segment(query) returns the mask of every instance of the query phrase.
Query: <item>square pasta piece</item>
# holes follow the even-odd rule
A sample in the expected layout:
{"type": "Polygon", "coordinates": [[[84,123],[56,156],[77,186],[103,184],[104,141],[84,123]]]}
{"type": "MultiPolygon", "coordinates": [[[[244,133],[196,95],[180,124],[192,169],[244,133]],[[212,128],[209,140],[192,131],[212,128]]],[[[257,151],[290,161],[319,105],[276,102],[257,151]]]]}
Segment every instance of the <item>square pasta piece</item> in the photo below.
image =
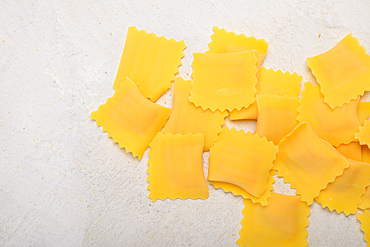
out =
{"type": "MultiPolygon", "coordinates": [[[[300,90],[300,83],[303,78],[295,73],[292,74],[288,72],[283,73],[281,70],[276,71],[272,69],[267,69],[264,67],[262,67],[259,74],[257,85],[257,95],[273,95],[294,97],[298,97],[300,90]]],[[[254,103],[247,108],[243,108],[239,111],[235,110],[230,113],[230,120],[243,120],[248,119],[257,120],[258,111],[256,102],[254,103]]]]}
{"type": "Polygon", "coordinates": [[[300,246],[307,246],[308,244],[306,239],[308,235],[307,228],[309,224],[308,217],[311,213],[307,203],[301,201],[299,196],[291,196],[279,194],[272,192],[272,196],[268,201],[268,206],[264,207],[258,204],[254,204],[248,200],[244,200],[243,218],[241,222],[242,228],[239,233],[240,237],[236,242],[239,246],[258,247],[267,246],[265,247],[276,246],[289,246],[293,247],[300,246]]]}
{"type": "Polygon", "coordinates": [[[268,142],[267,140],[249,132],[245,133],[243,130],[237,131],[233,128],[229,130],[226,126],[219,135],[220,137],[210,151],[209,165],[208,180],[214,182],[224,182],[236,185],[255,197],[261,197],[265,192],[268,187],[268,180],[272,166],[272,163],[276,156],[278,149],[272,142],[268,142]]]}
{"type": "Polygon", "coordinates": [[[333,147],[328,143],[317,136],[310,125],[305,122],[297,125],[295,129],[281,140],[278,145],[279,151],[274,162],[274,167],[278,172],[278,176],[284,178],[284,182],[290,183],[291,188],[296,189],[296,193],[301,195],[302,200],[306,202],[310,205],[313,203],[313,199],[319,195],[320,191],[326,188],[328,184],[334,181],[336,177],[342,175],[344,169],[349,166],[349,162],[333,147]]]}
{"type": "Polygon", "coordinates": [[[358,108],[358,116],[361,126],[364,125],[365,120],[368,120],[370,116],[370,102],[367,102],[359,101],[358,108]]]}
{"type": "Polygon", "coordinates": [[[363,194],[361,198],[361,202],[358,206],[358,208],[362,209],[363,210],[370,209],[370,186],[367,186],[366,191],[365,189],[365,194],[363,194]]]}
{"type": "Polygon", "coordinates": [[[149,166],[148,170],[148,180],[149,184],[148,189],[150,192],[149,197],[154,203],[157,199],[164,200],[168,198],[173,200],[177,198],[184,200],[188,198],[195,199],[206,199],[209,195],[203,171],[202,160],[202,156],[204,141],[204,134],[188,134],[184,135],[180,134],[168,134],[158,133],[150,145],[151,149],[149,152],[150,157],[148,162],[149,166]]]}
{"type": "Polygon", "coordinates": [[[323,208],[328,207],[330,211],[334,210],[338,213],[344,212],[347,216],[350,214],[355,214],[357,211],[357,207],[361,200],[361,196],[365,193],[365,189],[370,183],[370,164],[358,161],[347,159],[350,165],[344,172],[342,176],[336,178],[336,180],[332,183],[328,184],[327,188],[321,191],[319,196],[315,200],[322,205],[323,208]]]}
{"type": "Polygon", "coordinates": [[[363,231],[364,235],[364,239],[367,243],[367,246],[370,245],[370,210],[365,210],[362,214],[358,214],[357,219],[360,221],[361,225],[361,230],[363,231]]]}
{"type": "Polygon", "coordinates": [[[254,203],[259,203],[263,206],[269,205],[268,204],[268,200],[271,196],[271,192],[274,188],[273,189],[273,185],[275,182],[274,175],[278,174],[275,170],[271,169],[269,173],[269,176],[267,182],[268,185],[266,190],[265,191],[260,197],[256,197],[252,195],[245,190],[238,186],[230,183],[224,182],[209,181],[209,183],[215,187],[217,189],[221,189],[226,192],[230,192],[236,196],[241,196],[245,199],[249,199],[254,203]]]}
{"type": "Polygon", "coordinates": [[[275,95],[272,96],[264,94],[266,95],[257,95],[258,117],[256,131],[257,134],[262,137],[266,137],[268,141],[272,141],[275,145],[286,135],[291,132],[298,123],[297,117],[298,115],[299,100],[298,97],[279,96],[275,95]]]}
{"type": "Polygon", "coordinates": [[[171,81],[175,79],[175,74],[178,73],[178,68],[181,64],[181,59],[184,55],[183,51],[186,47],[184,41],[168,40],[164,36],[159,37],[153,33],[148,34],[146,31],[137,29],[137,28],[133,26],[128,29],[126,41],[115,81],[113,87],[115,90],[119,89],[122,82],[128,77],[136,83],[139,89],[145,97],[150,99],[154,102],[171,87],[171,81]]]}
{"type": "Polygon", "coordinates": [[[193,70],[192,75],[193,79],[190,99],[196,106],[200,106],[204,109],[218,110],[222,111],[226,110],[240,109],[248,106],[253,102],[256,91],[256,85],[257,81],[256,76],[257,71],[256,66],[257,59],[254,51],[246,51],[248,52],[232,53],[212,54],[194,53],[194,60],[192,64],[193,70]]]}
{"type": "Polygon", "coordinates": [[[113,138],[113,141],[118,143],[121,148],[124,147],[127,152],[132,152],[133,156],[141,159],[145,151],[154,137],[163,127],[166,123],[169,117],[171,110],[167,108],[154,103],[146,99],[141,93],[135,84],[127,78],[125,82],[122,83],[120,88],[114,94],[114,96],[108,99],[105,104],[99,106],[98,110],[91,113],[91,118],[96,120],[98,126],[102,126],[104,132],[108,131],[108,136],[113,138]]]}
{"type": "Polygon", "coordinates": [[[224,118],[228,115],[227,111],[222,112],[218,110],[214,112],[208,109],[204,111],[201,107],[197,107],[189,101],[191,86],[191,81],[184,81],[181,77],[177,77],[176,79],[173,96],[173,105],[170,117],[162,132],[163,134],[169,133],[174,134],[178,133],[182,134],[193,133],[193,134],[200,133],[204,134],[205,138],[204,151],[208,151],[214,144],[218,137],[218,133],[222,131],[222,126],[225,122],[224,118]]]}
{"type": "Polygon", "coordinates": [[[323,93],[325,102],[332,108],[339,107],[345,103],[349,103],[352,100],[356,99],[366,91],[370,91],[370,56],[366,52],[364,47],[360,45],[358,40],[350,34],[344,38],[334,47],[328,51],[314,57],[307,58],[307,65],[311,70],[321,88],[321,92],[323,93]]]}
{"type": "Polygon", "coordinates": [[[214,33],[211,37],[212,41],[208,45],[209,49],[206,53],[212,54],[223,53],[231,53],[247,51],[252,51],[252,50],[256,51],[257,62],[256,66],[258,70],[259,70],[267,52],[268,47],[268,43],[263,39],[257,39],[253,36],[249,37],[243,34],[238,35],[234,32],[228,32],[224,29],[220,29],[218,26],[213,27],[214,33]]]}
{"type": "Polygon", "coordinates": [[[307,82],[305,84],[305,88],[302,92],[302,97],[300,100],[300,106],[298,109],[299,114],[298,119],[301,122],[308,122],[312,127],[317,135],[331,144],[338,147],[341,144],[347,144],[355,140],[355,134],[358,130],[360,124],[357,113],[357,108],[359,99],[353,100],[348,103],[334,109],[330,108],[329,105],[324,102],[324,98],[320,91],[320,86],[307,82]]]}
{"type": "Polygon", "coordinates": [[[362,147],[357,141],[353,141],[348,144],[342,144],[336,147],[335,147],[340,153],[349,158],[352,159],[359,161],[362,161],[362,147]]]}
{"type": "Polygon", "coordinates": [[[370,149],[370,120],[365,120],[364,123],[364,125],[359,128],[359,132],[355,134],[356,139],[360,142],[361,145],[367,145],[370,149]]]}

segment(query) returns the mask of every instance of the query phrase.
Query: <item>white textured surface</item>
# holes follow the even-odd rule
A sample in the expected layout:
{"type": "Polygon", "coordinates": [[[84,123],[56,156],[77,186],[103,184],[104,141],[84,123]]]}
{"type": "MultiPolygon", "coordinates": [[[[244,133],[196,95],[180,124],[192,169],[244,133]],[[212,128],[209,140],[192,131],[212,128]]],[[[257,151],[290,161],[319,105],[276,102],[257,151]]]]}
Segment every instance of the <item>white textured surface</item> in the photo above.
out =
{"type": "MultiPolygon", "coordinates": [[[[263,66],[295,72],[302,75],[305,81],[313,79],[306,65],[305,58],[327,50],[348,33],[352,31],[369,52],[370,48],[370,4],[368,0],[337,1],[333,0],[297,1],[212,1],[151,1],[123,0],[87,1],[63,0],[0,0],[0,232],[0,246],[230,246],[235,246],[242,216],[242,199],[209,186],[210,196],[208,200],[160,201],[153,203],[148,199],[147,180],[147,153],[140,162],[114,144],[90,118],[90,112],[95,109],[114,93],[112,87],[122,51],[128,26],[135,25],[139,28],[171,38],[184,39],[187,47],[180,71],[181,77],[190,78],[192,53],[205,51],[214,25],[267,40],[270,46],[263,66]]],[[[366,246],[359,225],[354,216],[346,217],[321,208],[318,204],[313,204],[311,211],[308,241],[311,246],[366,246]]],[[[171,90],[159,100],[160,104],[171,107],[171,90]]],[[[274,185],[278,192],[293,193],[280,181],[274,185]]],[[[251,122],[239,122],[237,127],[253,130],[256,125],[251,122]]],[[[208,153],[204,153],[204,168],[208,167],[208,153]]]]}

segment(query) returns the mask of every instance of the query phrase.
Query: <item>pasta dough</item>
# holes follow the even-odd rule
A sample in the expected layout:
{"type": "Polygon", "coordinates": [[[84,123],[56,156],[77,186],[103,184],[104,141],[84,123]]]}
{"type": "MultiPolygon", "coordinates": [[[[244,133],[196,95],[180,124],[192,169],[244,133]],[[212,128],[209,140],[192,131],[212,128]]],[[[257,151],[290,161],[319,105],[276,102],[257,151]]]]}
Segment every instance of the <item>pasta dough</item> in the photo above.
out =
{"type": "Polygon", "coordinates": [[[148,171],[149,175],[147,180],[150,183],[148,187],[150,191],[149,197],[154,201],[158,199],[163,200],[167,198],[174,199],[179,198],[184,200],[188,198],[195,199],[206,199],[209,195],[203,171],[202,160],[202,156],[204,141],[204,134],[188,134],[184,135],[178,134],[177,135],[158,133],[150,145],[151,149],[149,152],[148,171]]]}
{"type": "Polygon", "coordinates": [[[249,133],[251,132],[246,133],[225,127],[223,131],[220,133],[220,137],[215,146],[210,149],[208,181],[226,182],[240,187],[250,194],[255,197],[260,197],[266,190],[268,186],[267,179],[268,181],[269,173],[272,167],[272,163],[278,150],[276,146],[274,146],[272,142],[268,142],[265,138],[261,138],[257,135],[249,133]]]}
{"type": "Polygon", "coordinates": [[[321,91],[324,96],[324,101],[332,108],[340,107],[344,104],[356,99],[370,89],[370,55],[366,54],[365,48],[359,44],[359,41],[350,34],[349,34],[344,38],[334,47],[328,51],[314,57],[307,58],[307,65],[311,70],[321,88],[321,91]]]}
{"type": "Polygon", "coordinates": [[[278,172],[278,176],[283,177],[285,182],[290,184],[291,188],[295,188],[298,195],[301,195],[301,199],[311,205],[314,199],[319,195],[320,191],[326,188],[328,184],[334,181],[336,177],[342,175],[344,169],[349,166],[349,162],[333,147],[328,143],[317,136],[310,125],[304,122],[297,125],[295,129],[281,140],[278,145],[279,151],[274,162],[274,167],[278,172]]]}
{"type": "Polygon", "coordinates": [[[159,37],[153,33],[148,34],[146,31],[137,29],[137,28],[133,26],[128,29],[126,41],[116,78],[113,86],[115,90],[119,89],[122,82],[128,77],[136,83],[139,89],[145,97],[150,99],[154,102],[171,87],[171,81],[175,79],[175,75],[178,71],[178,68],[181,64],[181,59],[184,55],[183,51],[186,47],[184,41],[168,40],[164,36],[159,37]]]}
{"type": "Polygon", "coordinates": [[[237,241],[237,245],[252,247],[289,246],[293,247],[300,246],[307,246],[308,244],[306,239],[308,234],[307,229],[309,223],[308,218],[311,212],[307,204],[301,201],[299,196],[293,196],[283,195],[272,192],[272,196],[268,201],[268,206],[264,207],[258,204],[255,204],[248,200],[244,200],[243,218],[241,222],[242,228],[239,233],[240,237],[237,241]]]}
{"type": "Polygon", "coordinates": [[[133,156],[141,159],[145,151],[154,137],[162,128],[165,125],[171,110],[147,100],[141,93],[135,84],[127,78],[126,81],[121,84],[120,88],[114,94],[114,96],[108,99],[105,104],[99,106],[98,110],[91,113],[91,118],[96,120],[98,126],[102,126],[104,131],[108,131],[108,136],[113,138],[113,141],[119,143],[120,148],[124,147],[127,152],[132,152],[133,156]]]}
{"type": "Polygon", "coordinates": [[[364,213],[360,214],[358,214],[357,218],[361,223],[361,229],[364,233],[364,240],[367,242],[367,246],[370,245],[370,210],[365,210],[364,213]]]}

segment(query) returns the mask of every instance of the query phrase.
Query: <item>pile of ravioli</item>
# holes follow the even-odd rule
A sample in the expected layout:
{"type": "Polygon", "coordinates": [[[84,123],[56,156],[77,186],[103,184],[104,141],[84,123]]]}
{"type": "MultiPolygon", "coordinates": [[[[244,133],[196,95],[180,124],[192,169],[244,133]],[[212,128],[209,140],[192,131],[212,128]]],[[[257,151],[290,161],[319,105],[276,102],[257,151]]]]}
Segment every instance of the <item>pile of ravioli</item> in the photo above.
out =
{"type": "Polygon", "coordinates": [[[238,244],[242,246],[307,246],[309,206],[315,201],[331,211],[348,215],[357,213],[358,209],[364,211],[357,216],[366,242],[370,245],[370,113],[370,103],[359,100],[364,93],[370,90],[370,56],[350,33],[328,51],[307,59],[307,64],[318,83],[305,82],[300,92],[302,77],[294,73],[276,71],[261,66],[269,46],[265,40],[234,33],[215,27],[208,50],[204,53],[194,53],[192,81],[176,77],[186,47],[184,41],[169,40],[130,26],[128,30],[125,46],[114,85],[115,94],[90,115],[121,148],[141,159],[146,149],[150,147],[148,165],[149,197],[152,201],[170,199],[206,199],[209,195],[202,165],[202,152],[210,151],[208,176],[207,181],[214,187],[244,198],[245,205],[238,244]],[[233,120],[258,120],[255,133],[240,131],[223,126],[228,115],[233,120]],[[276,174],[297,191],[295,197],[272,192],[276,174]],[[173,107],[169,109],[155,103],[171,86],[174,80],[173,107]]]}

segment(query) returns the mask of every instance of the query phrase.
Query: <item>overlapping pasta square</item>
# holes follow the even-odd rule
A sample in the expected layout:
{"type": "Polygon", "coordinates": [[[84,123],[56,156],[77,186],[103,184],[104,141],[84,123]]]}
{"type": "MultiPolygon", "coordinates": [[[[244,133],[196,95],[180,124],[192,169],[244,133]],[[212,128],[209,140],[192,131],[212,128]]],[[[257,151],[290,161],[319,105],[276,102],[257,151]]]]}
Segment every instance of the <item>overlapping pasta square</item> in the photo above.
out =
{"type": "Polygon", "coordinates": [[[236,242],[241,246],[255,247],[266,246],[289,246],[293,247],[300,246],[307,246],[308,244],[306,239],[308,235],[307,228],[309,223],[308,221],[308,217],[311,213],[307,203],[301,201],[299,196],[293,196],[283,195],[272,192],[272,196],[268,199],[268,206],[264,207],[258,204],[254,204],[248,200],[244,200],[243,218],[241,222],[242,228],[239,233],[240,237],[236,242]]]}
{"type": "Polygon", "coordinates": [[[353,100],[349,103],[334,109],[330,108],[329,105],[324,102],[324,98],[320,91],[320,86],[307,82],[305,84],[305,88],[302,92],[302,97],[300,100],[300,106],[298,109],[299,113],[298,120],[301,122],[308,122],[312,127],[317,135],[335,146],[342,144],[347,144],[355,140],[355,134],[358,130],[360,123],[358,119],[357,110],[359,99],[353,100]]]}
{"type": "MultiPolygon", "coordinates": [[[[257,86],[257,95],[273,95],[293,97],[298,97],[300,90],[300,83],[303,78],[295,73],[292,74],[288,72],[283,73],[283,72],[279,70],[267,69],[264,67],[262,67],[259,74],[257,86]]],[[[240,111],[236,110],[230,112],[230,119],[233,120],[254,119],[257,120],[258,110],[255,103],[246,108],[242,108],[240,111]]]]}
{"type": "Polygon", "coordinates": [[[175,84],[173,100],[173,105],[170,118],[162,131],[163,134],[169,133],[174,134],[179,133],[181,134],[194,133],[192,134],[201,133],[205,135],[204,151],[208,151],[214,144],[218,137],[218,133],[222,131],[222,126],[225,122],[224,118],[228,115],[227,111],[222,112],[217,110],[213,113],[210,109],[204,110],[200,107],[197,107],[189,101],[191,86],[191,81],[186,81],[177,76],[175,84]]]}
{"type": "Polygon", "coordinates": [[[256,132],[260,137],[266,137],[268,141],[272,141],[275,145],[286,135],[293,130],[298,123],[297,117],[299,104],[298,97],[279,96],[275,95],[271,96],[265,94],[265,95],[257,95],[258,117],[256,132]]]}
{"type": "Polygon", "coordinates": [[[336,177],[342,175],[344,169],[349,166],[349,162],[333,147],[328,143],[317,136],[310,125],[305,122],[297,125],[295,129],[281,140],[278,145],[279,151],[274,162],[274,167],[278,172],[278,176],[283,177],[285,182],[290,184],[291,187],[296,189],[296,193],[301,196],[302,200],[306,202],[310,205],[313,203],[313,199],[319,195],[320,191],[326,188],[328,184],[334,181],[336,177]]]}
{"type": "Polygon", "coordinates": [[[171,81],[175,79],[175,75],[178,71],[178,67],[181,65],[181,59],[184,55],[183,51],[186,47],[184,41],[168,40],[164,36],[159,37],[153,33],[148,34],[146,31],[137,29],[137,28],[133,26],[128,28],[128,31],[125,45],[115,81],[113,86],[115,90],[119,89],[122,82],[128,77],[137,84],[138,87],[145,97],[150,99],[154,102],[171,87],[171,81]]]}
{"type": "Polygon", "coordinates": [[[254,51],[246,51],[248,52],[232,53],[212,54],[194,53],[193,70],[192,76],[193,78],[190,100],[197,106],[201,106],[203,109],[220,110],[220,111],[238,109],[249,106],[253,102],[256,91],[256,85],[257,81],[256,76],[257,71],[256,66],[257,59],[254,51]]]}
{"type": "Polygon", "coordinates": [[[361,198],[361,202],[358,206],[358,208],[362,209],[363,210],[370,209],[370,186],[367,186],[366,191],[365,189],[365,194],[363,194],[361,198]]]}
{"type": "Polygon", "coordinates": [[[209,195],[203,171],[202,160],[202,156],[204,141],[204,134],[188,134],[184,135],[180,134],[168,134],[158,133],[150,144],[151,150],[148,152],[150,157],[148,162],[149,166],[148,171],[149,175],[147,179],[149,183],[148,190],[150,190],[149,198],[156,202],[157,199],[164,200],[167,198],[174,199],[179,198],[184,200],[188,198],[195,199],[206,199],[209,195]]]}
{"type": "Polygon", "coordinates": [[[344,212],[347,215],[356,213],[358,204],[360,204],[362,195],[365,194],[365,189],[370,183],[370,164],[358,161],[347,159],[350,165],[344,172],[342,176],[337,177],[335,181],[327,186],[327,188],[321,191],[319,196],[315,200],[322,205],[323,208],[328,207],[330,211],[334,210],[338,213],[344,212]]]}
{"type": "Polygon", "coordinates": [[[367,120],[368,120],[370,116],[370,102],[367,102],[359,101],[358,108],[358,117],[361,125],[363,125],[366,119],[367,120]]]}
{"type": "Polygon", "coordinates": [[[350,34],[344,38],[334,47],[328,51],[314,57],[307,58],[307,65],[311,70],[321,88],[321,92],[323,93],[325,102],[332,108],[339,107],[345,103],[349,103],[352,100],[356,99],[366,91],[370,91],[370,55],[366,54],[365,48],[359,44],[359,41],[350,34]]]}
{"type": "Polygon", "coordinates": [[[238,131],[225,127],[223,131],[219,134],[220,138],[210,150],[208,180],[210,181],[230,183],[239,187],[255,197],[261,197],[269,186],[267,181],[272,167],[272,163],[278,150],[276,146],[274,146],[272,142],[268,142],[265,138],[261,138],[257,135],[243,132],[242,130],[238,131]]]}
{"type": "Polygon", "coordinates": [[[112,137],[114,142],[118,142],[120,147],[124,147],[127,152],[132,152],[133,156],[137,156],[140,160],[154,137],[162,128],[166,123],[171,110],[167,108],[154,103],[146,99],[141,93],[135,84],[127,78],[121,85],[119,89],[114,94],[114,96],[108,99],[105,104],[99,106],[98,110],[91,113],[91,118],[97,120],[97,125],[103,127],[103,131],[107,131],[109,137],[112,137]]]}

